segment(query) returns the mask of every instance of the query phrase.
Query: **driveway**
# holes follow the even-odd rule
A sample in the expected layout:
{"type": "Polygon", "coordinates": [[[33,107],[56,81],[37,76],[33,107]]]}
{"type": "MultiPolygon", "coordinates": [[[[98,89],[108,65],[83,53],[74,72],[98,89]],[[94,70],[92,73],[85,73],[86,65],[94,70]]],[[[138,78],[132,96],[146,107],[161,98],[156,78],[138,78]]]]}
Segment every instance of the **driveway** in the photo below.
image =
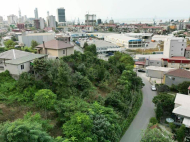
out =
{"type": "Polygon", "coordinates": [[[147,128],[149,121],[150,118],[155,116],[155,112],[154,111],[155,107],[153,103],[152,104],[152,100],[156,95],[156,91],[151,91],[151,86],[149,82],[147,76],[146,78],[146,73],[138,73],[138,76],[142,78],[142,79],[145,84],[146,85],[142,88],[143,96],[143,102],[141,107],[138,113],[134,119],[130,126],[122,138],[120,142],[140,142],[140,141],[142,137],[142,130],[145,130],[147,128]]]}

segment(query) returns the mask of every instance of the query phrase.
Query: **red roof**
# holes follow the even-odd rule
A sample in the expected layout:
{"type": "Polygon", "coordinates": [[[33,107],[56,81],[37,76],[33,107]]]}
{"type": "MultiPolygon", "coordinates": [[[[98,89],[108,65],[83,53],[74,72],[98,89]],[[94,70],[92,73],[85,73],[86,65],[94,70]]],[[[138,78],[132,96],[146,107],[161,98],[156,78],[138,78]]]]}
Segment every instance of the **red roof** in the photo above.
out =
{"type": "Polygon", "coordinates": [[[190,48],[190,46],[189,44],[186,48],[186,50],[188,50],[189,52],[190,48]]]}
{"type": "Polygon", "coordinates": [[[190,60],[189,60],[184,57],[173,57],[171,58],[162,58],[163,61],[167,61],[169,63],[190,63],[190,60]]]}
{"type": "Polygon", "coordinates": [[[139,61],[135,62],[135,65],[145,65],[145,62],[142,62],[139,61]]]}
{"type": "Polygon", "coordinates": [[[175,57],[171,57],[171,59],[179,59],[186,60],[186,58],[181,56],[173,56],[175,57]]]}
{"type": "Polygon", "coordinates": [[[177,77],[186,78],[190,79],[190,71],[189,71],[182,69],[176,69],[171,71],[170,71],[165,74],[167,75],[176,76],[177,77]]]}

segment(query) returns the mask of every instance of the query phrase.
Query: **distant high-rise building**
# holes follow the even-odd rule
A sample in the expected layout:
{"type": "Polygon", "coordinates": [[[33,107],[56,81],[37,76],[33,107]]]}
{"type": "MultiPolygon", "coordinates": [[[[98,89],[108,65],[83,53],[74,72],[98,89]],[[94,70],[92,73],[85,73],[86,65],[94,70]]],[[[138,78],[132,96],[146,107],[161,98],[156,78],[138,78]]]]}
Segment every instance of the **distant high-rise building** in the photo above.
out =
{"type": "Polygon", "coordinates": [[[111,19],[109,22],[109,24],[114,24],[114,20],[111,19]]]}
{"type": "Polygon", "coordinates": [[[44,29],[45,27],[45,20],[44,19],[40,17],[39,19],[40,25],[40,29],[44,29]]]}
{"type": "Polygon", "coordinates": [[[35,19],[34,22],[34,26],[36,29],[40,29],[40,23],[39,19],[35,19]]]}
{"type": "Polygon", "coordinates": [[[63,8],[59,8],[57,9],[57,13],[58,23],[66,22],[65,21],[65,9],[63,8]]]}
{"type": "Polygon", "coordinates": [[[49,11],[47,11],[47,15],[49,18],[49,11]]]}
{"type": "Polygon", "coordinates": [[[51,15],[52,16],[48,16],[47,19],[47,23],[48,27],[55,28],[56,28],[55,16],[51,15]]]}
{"type": "Polygon", "coordinates": [[[0,16],[0,23],[3,23],[3,18],[4,17],[0,16]]]}
{"type": "Polygon", "coordinates": [[[21,10],[19,8],[19,18],[21,18],[21,10]]]}
{"type": "Polygon", "coordinates": [[[89,25],[94,26],[96,23],[96,15],[95,14],[91,14],[90,16],[90,14],[86,14],[85,17],[85,25],[89,25]]]}
{"type": "Polygon", "coordinates": [[[16,24],[18,20],[18,17],[16,15],[12,14],[12,15],[7,16],[8,22],[9,25],[14,24],[16,24]]]}
{"type": "Polygon", "coordinates": [[[98,25],[102,23],[101,19],[97,19],[97,23],[98,25]]]}
{"type": "Polygon", "coordinates": [[[35,19],[38,19],[38,9],[36,7],[34,11],[35,19]]]}
{"type": "Polygon", "coordinates": [[[17,24],[17,28],[20,29],[24,29],[25,27],[25,26],[22,22],[21,24],[17,24]]]}

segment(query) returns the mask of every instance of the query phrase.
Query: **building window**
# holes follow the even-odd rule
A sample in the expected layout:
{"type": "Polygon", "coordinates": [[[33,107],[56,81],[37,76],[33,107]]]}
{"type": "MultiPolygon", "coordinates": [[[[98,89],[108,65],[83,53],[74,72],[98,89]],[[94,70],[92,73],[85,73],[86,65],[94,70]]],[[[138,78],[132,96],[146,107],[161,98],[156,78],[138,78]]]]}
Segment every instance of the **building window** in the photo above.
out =
{"type": "Polygon", "coordinates": [[[65,50],[63,50],[63,54],[65,54],[65,50]]]}
{"type": "Polygon", "coordinates": [[[172,78],[172,80],[175,80],[175,78],[172,78]]]}
{"type": "Polygon", "coordinates": [[[181,51],[183,51],[183,48],[181,48],[181,51]]]}
{"type": "Polygon", "coordinates": [[[21,70],[25,69],[24,68],[24,64],[22,65],[21,66],[21,70]]]}
{"type": "Polygon", "coordinates": [[[183,47],[183,44],[182,45],[183,47]]]}
{"type": "Polygon", "coordinates": [[[159,64],[159,62],[156,63],[159,64]]]}

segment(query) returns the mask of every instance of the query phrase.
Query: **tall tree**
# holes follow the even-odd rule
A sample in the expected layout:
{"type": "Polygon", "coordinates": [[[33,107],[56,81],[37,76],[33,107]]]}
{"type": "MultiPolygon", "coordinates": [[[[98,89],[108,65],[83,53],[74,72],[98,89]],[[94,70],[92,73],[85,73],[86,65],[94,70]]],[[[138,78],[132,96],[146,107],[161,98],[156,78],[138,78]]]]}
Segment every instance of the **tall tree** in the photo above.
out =
{"type": "Polygon", "coordinates": [[[31,47],[34,48],[38,45],[39,45],[38,42],[37,42],[34,40],[32,40],[31,43],[31,47]]]}

